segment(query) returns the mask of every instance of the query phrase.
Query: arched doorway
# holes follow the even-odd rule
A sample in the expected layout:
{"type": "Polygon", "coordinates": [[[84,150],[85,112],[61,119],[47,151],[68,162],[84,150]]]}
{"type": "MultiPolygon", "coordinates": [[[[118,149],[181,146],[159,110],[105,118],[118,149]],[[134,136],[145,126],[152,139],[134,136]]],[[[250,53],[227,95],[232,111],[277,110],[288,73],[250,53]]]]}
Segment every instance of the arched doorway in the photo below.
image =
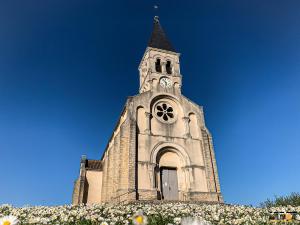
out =
{"type": "Polygon", "coordinates": [[[157,192],[157,199],[162,200],[162,199],[169,200],[174,200],[178,199],[183,201],[188,200],[188,194],[191,184],[190,159],[184,148],[180,145],[175,143],[167,142],[158,142],[152,150],[150,154],[150,161],[153,166],[153,186],[157,192]],[[171,182],[167,178],[167,183],[166,188],[169,188],[168,183],[172,189],[178,195],[170,193],[166,195],[166,191],[162,185],[165,179],[162,175],[171,176],[171,182]],[[176,176],[177,178],[177,192],[175,186],[176,184],[176,176]]]}
{"type": "Polygon", "coordinates": [[[182,159],[181,161],[180,157],[173,149],[169,148],[164,148],[159,151],[156,158],[157,166],[156,172],[157,171],[156,177],[157,179],[157,188],[159,189],[160,193],[160,199],[165,200],[179,200],[179,180],[182,176],[181,175],[182,159]]]}

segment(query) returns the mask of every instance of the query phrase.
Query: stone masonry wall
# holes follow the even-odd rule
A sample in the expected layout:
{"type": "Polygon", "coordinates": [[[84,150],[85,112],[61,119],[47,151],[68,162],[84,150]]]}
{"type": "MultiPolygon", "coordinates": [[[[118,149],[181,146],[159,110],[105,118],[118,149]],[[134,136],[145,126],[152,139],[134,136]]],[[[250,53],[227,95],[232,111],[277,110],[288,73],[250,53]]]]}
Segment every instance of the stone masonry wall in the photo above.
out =
{"type": "MultiPolygon", "coordinates": [[[[128,159],[128,176],[128,189],[131,190],[136,190],[137,167],[136,154],[137,150],[136,135],[136,122],[134,119],[130,119],[130,130],[129,145],[128,154],[129,152],[128,159]]],[[[128,201],[137,199],[135,195],[130,195],[128,201]]]]}
{"type": "Polygon", "coordinates": [[[119,153],[120,157],[118,169],[119,173],[118,174],[119,180],[118,185],[118,189],[116,195],[117,198],[127,192],[128,188],[128,178],[129,174],[128,167],[129,157],[128,153],[129,145],[129,122],[127,118],[124,123],[122,125],[120,129],[120,144],[119,153]]]}
{"type": "Polygon", "coordinates": [[[72,198],[72,204],[78,204],[79,199],[79,195],[80,181],[78,178],[74,183],[74,186],[72,198]]]}
{"type": "Polygon", "coordinates": [[[206,170],[206,174],[209,191],[212,192],[218,193],[219,199],[219,201],[223,202],[222,195],[221,197],[220,190],[219,178],[218,175],[216,161],[213,146],[212,139],[210,135],[206,129],[202,127],[203,144],[204,154],[204,158],[206,170]]]}

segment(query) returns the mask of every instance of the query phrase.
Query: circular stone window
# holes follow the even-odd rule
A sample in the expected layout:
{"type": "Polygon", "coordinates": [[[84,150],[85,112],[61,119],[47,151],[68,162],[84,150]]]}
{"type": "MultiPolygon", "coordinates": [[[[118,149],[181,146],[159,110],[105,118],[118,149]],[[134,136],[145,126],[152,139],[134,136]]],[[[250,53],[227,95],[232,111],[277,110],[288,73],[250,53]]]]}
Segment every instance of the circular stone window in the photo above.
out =
{"type": "Polygon", "coordinates": [[[154,105],[154,113],[157,119],[161,121],[161,122],[170,123],[174,122],[176,119],[176,113],[174,109],[174,106],[168,101],[161,101],[154,105]]]}

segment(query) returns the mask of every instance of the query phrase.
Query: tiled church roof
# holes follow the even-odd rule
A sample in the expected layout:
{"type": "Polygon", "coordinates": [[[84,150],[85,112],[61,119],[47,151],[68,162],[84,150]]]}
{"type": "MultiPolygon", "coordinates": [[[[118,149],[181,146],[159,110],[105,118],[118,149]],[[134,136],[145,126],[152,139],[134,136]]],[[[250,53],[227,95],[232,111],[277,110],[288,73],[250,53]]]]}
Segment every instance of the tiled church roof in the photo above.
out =
{"type": "Polygon", "coordinates": [[[89,170],[98,170],[102,171],[102,161],[100,160],[89,160],[87,159],[85,164],[85,168],[89,170]]]}
{"type": "Polygon", "coordinates": [[[148,46],[151,47],[175,52],[175,50],[170,42],[167,37],[160,24],[158,16],[155,16],[154,19],[154,23],[153,30],[148,46]]]}

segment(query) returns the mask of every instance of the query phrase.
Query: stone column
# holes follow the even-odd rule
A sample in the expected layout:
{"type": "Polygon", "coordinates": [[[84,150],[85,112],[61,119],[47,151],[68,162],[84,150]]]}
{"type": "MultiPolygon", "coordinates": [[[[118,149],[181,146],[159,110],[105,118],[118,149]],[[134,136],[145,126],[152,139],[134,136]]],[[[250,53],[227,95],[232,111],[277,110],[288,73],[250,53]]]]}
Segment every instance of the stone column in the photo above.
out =
{"type": "Polygon", "coordinates": [[[85,167],[87,159],[85,155],[82,155],[81,159],[80,168],[80,173],[79,190],[79,197],[78,201],[79,205],[81,203],[86,203],[84,198],[84,195],[86,191],[85,188],[86,190],[86,184],[85,186],[86,180],[86,171],[85,167]]]}
{"type": "Polygon", "coordinates": [[[191,137],[190,133],[189,122],[190,121],[189,117],[183,117],[184,122],[185,126],[185,132],[184,137],[189,138],[191,137]]]}
{"type": "Polygon", "coordinates": [[[80,168],[80,178],[86,177],[85,176],[85,170],[86,158],[87,160],[86,155],[82,155],[81,157],[80,168]]]}
{"type": "Polygon", "coordinates": [[[156,59],[154,58],[149,58],[150,67],[149,65],[150,69],[150,72],[155,71],[156,71],[155,65],[156,59]]]}
{"type": "Polygon", "coordinates": [[[166,74],[166,62],[161,62],[161,66],[162,70],[161,69],[162,73],[162,74],[166,74]]]}
{"type": "Polygon", "coordinates": [[[152,79],[148,79],[147,81],[149,84],[149,89],[152,90],[154,89],[153,84],[153,80],[152,79]]]}
{"type": "Polygon", "coordinates": [[[149,171],[151,175],[151,179],[150,177],[151,183],[151,187],[152,189],[156,189],[157,179],[156,175],[157,173],[157,164],[155,163],[151,163],[151,161],[149,165],[148,168],[149,166],[149,171]]]}
{"type": "Polygon", "coordinates": [[[174,92],[176,94],[180,95],[181,93],[181,84],[180,84],[176,82],[175,82],[173,86],[174,92]]]}
{"type": "Polygon", "coordinates": [[[150,135],[151,133],[151,113],[147,112],[145,112],[146,120],[146,129],[144,131],[145,133],[150,135]]]}
{"type": "Polygon", "coordinates": [[[182,85],[180,83],[178,86],[178,94],[181,94],[181,89],[182,85]]]}

